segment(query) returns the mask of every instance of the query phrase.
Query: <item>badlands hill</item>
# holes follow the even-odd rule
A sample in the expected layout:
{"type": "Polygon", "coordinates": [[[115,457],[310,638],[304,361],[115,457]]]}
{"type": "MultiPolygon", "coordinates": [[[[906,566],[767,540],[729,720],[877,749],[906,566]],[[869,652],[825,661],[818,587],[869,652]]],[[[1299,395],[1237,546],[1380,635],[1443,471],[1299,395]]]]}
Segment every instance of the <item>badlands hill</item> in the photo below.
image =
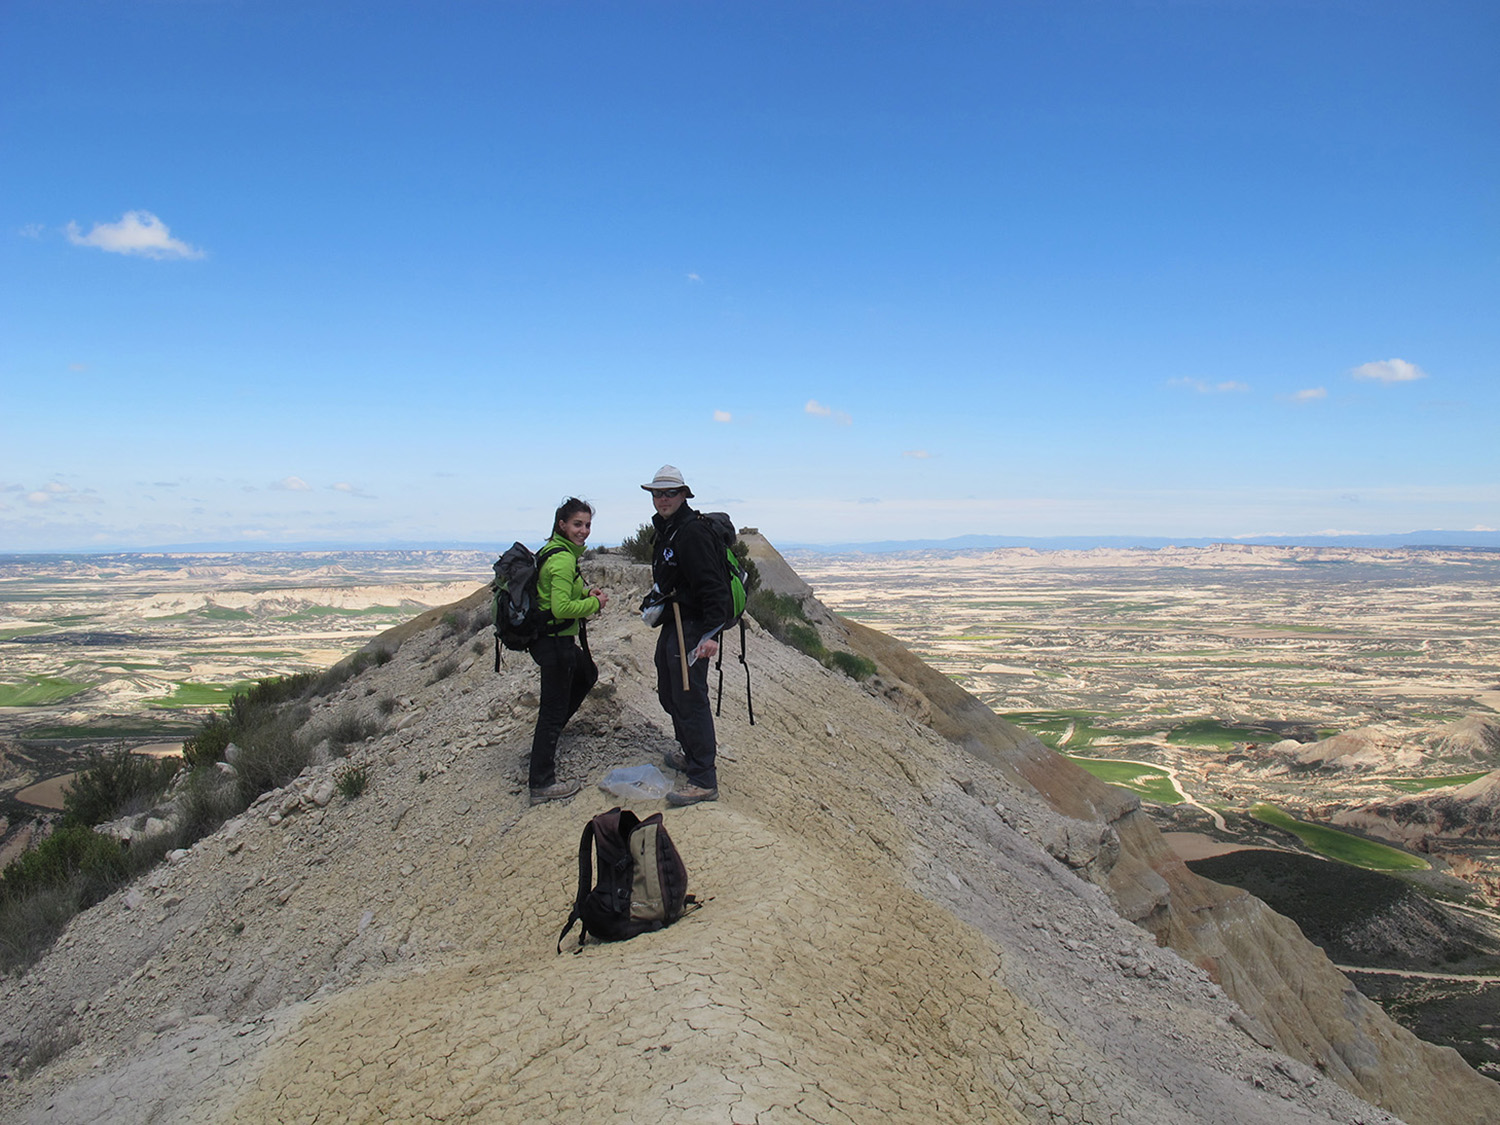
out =
{"type": "Polygon", "coordinates": [[[1337,823],[1391,839],[1408,846],[1422,846],[1433,839],[1500,838],[1500,770],[1495,770],[1465,785],[1441,789],[1397,801],[1378,802],[1340,812],[1333,819],[1337,823]]]}
{"type": "MultiPolygon", "coordinates": [[[[1394,1025],[1285,920],[1248,895],[1196,877],[1167,849],[1130,794],[1102,785],[992,713],[892,640],[807,603],[829,646],[857,650],[880,668],[861,685],[750,628],[756,724],[747,723],[743,672],[725,667],[720,802],[666,813],[703,907],[666,931],[559,955],[553,946],[572,897],[578,832],[587,817],[617,802],[591,785],[568,803],[528,807],[522,765],[535,710],[535,669],[514,654],[499,675],[457,620],[485,600],[479,591],[449,612],[431,611],[374,642],[393,654],[318,702],[305,730],[310,741],[351,713],[381,726],[347,761],[316,766],[144,880],[82,915],[28,974],[0,982],[0,1052],[12,1074],[0,1087],[0,1119],[33,1122],[400,1121],[420,1119],[760,1122],[1385,1123],[1464,1125],[1500,1120],[1500,1087],[1394,1025]],[[352,800],[334,794],[337,770],[368,767],[369,789],[352,800]]],[[[657,761],[668,740],[654,693],[650,633],[630,611],[645,584],[644,569],[607,557],[584,565],[617,600],[590,633],[602,680],[561,744],[562,774],[597,782],[610,765],[657,761]]],[[[747,535],[769,587],[810,593],[763,539],[747,535]]]]}

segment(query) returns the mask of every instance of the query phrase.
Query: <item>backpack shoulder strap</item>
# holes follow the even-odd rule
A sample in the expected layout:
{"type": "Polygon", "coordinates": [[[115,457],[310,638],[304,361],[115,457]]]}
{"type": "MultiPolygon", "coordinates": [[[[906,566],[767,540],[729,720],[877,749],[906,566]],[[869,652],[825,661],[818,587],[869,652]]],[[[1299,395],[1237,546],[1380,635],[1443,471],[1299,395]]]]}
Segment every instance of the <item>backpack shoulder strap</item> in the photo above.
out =
{"type": "MultiPolygon", "coordinates": [[[[578,852],[578,885],[574,903],[565,926],[559,936],[557,943],[557,952],[561,954],[561,943],[576,923],[581,921],[581,908],[593,882],[591,845],[595,837],[595,820],[591,819],[584,827],[581,834],[578,852]]],[[[580,933],[579,948],[581,950],[585,933],[580,933]]]]}

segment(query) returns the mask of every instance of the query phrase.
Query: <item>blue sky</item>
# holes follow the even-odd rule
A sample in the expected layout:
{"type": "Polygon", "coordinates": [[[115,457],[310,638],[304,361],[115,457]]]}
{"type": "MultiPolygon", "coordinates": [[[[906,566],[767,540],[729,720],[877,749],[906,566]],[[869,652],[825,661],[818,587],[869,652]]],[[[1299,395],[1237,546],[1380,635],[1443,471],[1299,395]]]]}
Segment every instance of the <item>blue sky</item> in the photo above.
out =
{"type": "Polygon", "coordinates": [[[663,461],[682,466],[703,507],[724,509],[783,543],[991,534],[1223,536],[1500,528],[1500,66],[1500,5],[1488,0],[1051,0],[1047,2],[283,2],[6,0],[0,27],[0,550],[102,550],[196,543],[499,543],[543,538],[553,505],[572,492],[598,504],[594,542],[616,542],[651,514],[640,486],[663,461]]]}

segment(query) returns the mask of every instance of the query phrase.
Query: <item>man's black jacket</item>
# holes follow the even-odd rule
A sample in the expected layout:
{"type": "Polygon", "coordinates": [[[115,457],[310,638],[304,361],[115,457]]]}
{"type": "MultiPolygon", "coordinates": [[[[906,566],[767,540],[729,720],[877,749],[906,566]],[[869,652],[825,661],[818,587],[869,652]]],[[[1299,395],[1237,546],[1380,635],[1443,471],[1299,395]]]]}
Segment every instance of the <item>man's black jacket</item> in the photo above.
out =
{"type": "MultiPolygon", "coordinates": [[[[711,524],[684,502],[669,520],[654,514],[653,579],[658,589],[678,603],[684,619],[697,623],[705,632],[720,626],[732,615],[732,599],[723,544],[711,524]]],[[[697,638],[689,638],[689,644],[695,643],[697,638]]]]}

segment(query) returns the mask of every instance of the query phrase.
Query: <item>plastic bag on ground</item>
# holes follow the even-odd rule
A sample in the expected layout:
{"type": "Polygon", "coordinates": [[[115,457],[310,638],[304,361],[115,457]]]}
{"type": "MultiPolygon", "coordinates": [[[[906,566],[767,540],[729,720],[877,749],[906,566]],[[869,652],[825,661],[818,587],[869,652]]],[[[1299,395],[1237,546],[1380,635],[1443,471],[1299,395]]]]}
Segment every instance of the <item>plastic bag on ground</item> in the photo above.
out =
{"type": "Polygon", "coordinates": [[[665,797],[671,788],[669,783],[658,767],[651,763],[637,766],[619,767],[611,770],[599,783],[599,788],[617,797],[626,799],[655,800],[665,797]]]}

